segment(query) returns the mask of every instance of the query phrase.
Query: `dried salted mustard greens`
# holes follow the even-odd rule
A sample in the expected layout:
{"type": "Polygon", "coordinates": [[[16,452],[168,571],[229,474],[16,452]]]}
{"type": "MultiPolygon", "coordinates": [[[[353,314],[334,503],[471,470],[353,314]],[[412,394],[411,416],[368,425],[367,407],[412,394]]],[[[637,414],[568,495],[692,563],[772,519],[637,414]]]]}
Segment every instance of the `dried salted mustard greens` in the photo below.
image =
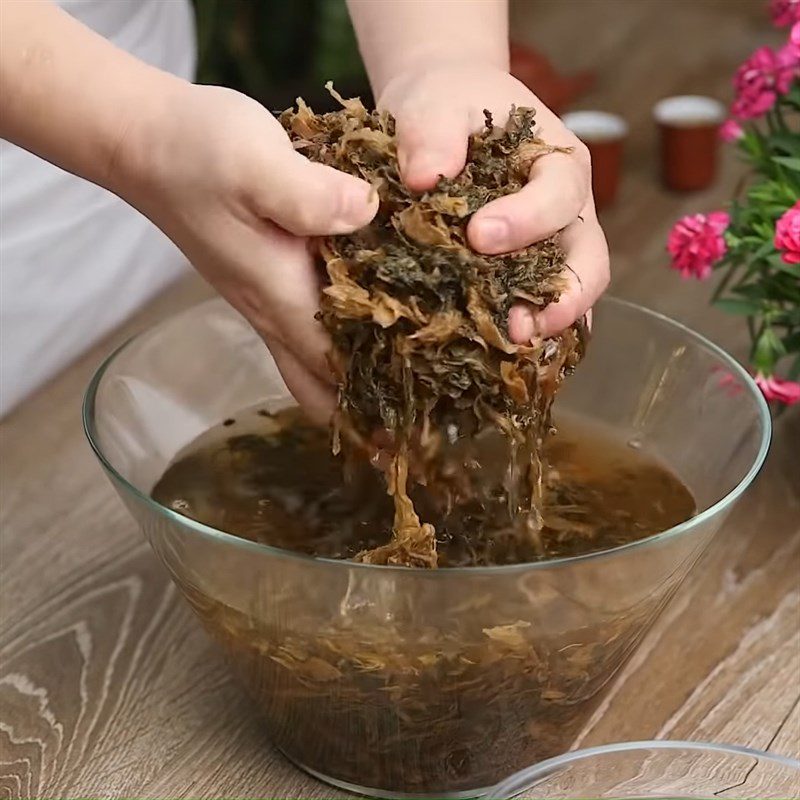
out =
{"type": "Polygon", "coordinates": [[[448,443],[469,439],[490,426],[504,432],[508,446],[508,473],[503,486],[519,536],[536,537],[539,531],[542,472],[538,455],[549,426],[550,406],[562,380],[581,358],[585,339],[583,321],[556,337],[521,346],[509,342],[506,319],[513,303],[523,300],[541,309],[559,298],[566,264],[556,236],[508,255],[482,256],[467,245],[466,226],[471,215],[488,202],[523,188],[533,161],[558,150],[536,136],[533,108],[512,108],[506,126],[496,127],[487,111],[485,128],[470,138],[466,167],[456,179],[441,178],[433,191],[420,194],[407,190],[399,175],[394,120],[387,112],[367,111],[358,99],[341,99],[342,110],[317,116],[303,101],[280,116],[297,149],[312,160],[357,175],[374,185],[381,203],[373,223],[352,234],[327,237],[320,246],[328,276],[321,305],[321,321],[333,339],[332,363],[339,383],[339,402],[334,424],[334,447],[366,448],[376,431],[387,430],[393,443],[386,481],[395,503],[394,535],[388,545],[360,554],[364,562],[436,567],[436,547],[434,526],[421,521],[408,495],[409,480],[425,483],[450,505],[469,498],[472,489],[469,479],[447,459],[448,443]]]}

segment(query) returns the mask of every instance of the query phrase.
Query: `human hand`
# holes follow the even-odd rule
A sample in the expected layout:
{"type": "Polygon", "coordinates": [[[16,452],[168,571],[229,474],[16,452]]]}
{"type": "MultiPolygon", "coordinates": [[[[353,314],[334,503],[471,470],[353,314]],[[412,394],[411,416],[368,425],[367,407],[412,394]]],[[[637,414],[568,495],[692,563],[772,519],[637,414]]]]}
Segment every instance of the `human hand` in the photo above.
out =
{"type": "Polygon", "coordinates": [[[325,356],[331,344],[315,316],[319,306],[319,285],[307,237],[346,233],[366,225],[378,210],[368,183],[326,166],[312,163],[295,151],[278,121],[255,101],[233,90],[175,82],[159,107],[127,128],[110,181],[115,191],[140,210],[176,243],[196,269],[246,318],[266,342],[290,390],[311,417],[326,423],[335,406],[333,379],[325,356]]]}
{"type": "Polygon", "coordinates": [[[416,67],[391,79],[380,94],[378,106],[389,110],[397,118],[398,156],[403,179],[410,188],[422,191],[433,187],[440,175],[455,177],[465,166],[468,135],[484,126],[484,109],[491,111],[495,124],[504,125],[512,105],[535,107],[539,133],[548,144],[573,148],[570,154],[553,153],[536,161],[531,170],[529,184],[519,192],[491,202],[474,214],[467,228],[470,243],[477,252],[496,254],[520,249],[562,230],[561,240],[571,272],[566,276],[567,287],[560,299],[535,316],[529,305],[521,304],[512,308],[509,318],[509,336],[515,343],[525,343],[535,336],[554,335],[588,312],[609,283],[609,257],[605,237],[598,222],[591,191],[591,169],[587,148],[524,85],[497,67],[454,61],[416,67]]]}

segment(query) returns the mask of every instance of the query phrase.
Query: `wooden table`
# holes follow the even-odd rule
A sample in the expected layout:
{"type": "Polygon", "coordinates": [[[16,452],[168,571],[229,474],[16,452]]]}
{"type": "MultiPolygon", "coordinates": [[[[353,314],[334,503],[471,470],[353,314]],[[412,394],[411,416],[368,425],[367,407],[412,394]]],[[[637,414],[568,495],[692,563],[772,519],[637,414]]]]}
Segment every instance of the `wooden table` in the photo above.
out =
{"type": "MultiPolygon", "coordinates": [[[[272,749],[246,697],[229,676],[218,653],[203,634],[94,462],[81,430],[79,408],[82,392],[102,356],[133,332],[210,294],[198,279],[191,278],[174,287],[74,365],[2,423],[0,639],[0,797],[331,797],[337,794],[299,773],[272,749]]],[[[780,419],[766,469],[628,665],[581,736],[579,744],[657,737],[728,741],[800,756],[800,415],[791,412],[780,419]]],[[[556,2],[518,2],[514,27],[549,47],[558,62],[602,68],[602,83],[584,105],[619,111],[631,122],[629,166],[618,205],[606,215],[615,273],[613,292],[658,309],[688,323],[738,355],[746,352],[742,325],[707,307],[710,286],[684,283],[665,267],[663,244],[672,219],[687,211],[716,208],[728,197],[739,169],[728,159],[721,182],[712,191],[688,197],[670,196],[659,189],[653,173],[654,135],[648,118],[650,104],[661,96],[689,90],[727,97],[731,68],[770,34],[760,3],[731,0],[560,0],[556,2]]]]}

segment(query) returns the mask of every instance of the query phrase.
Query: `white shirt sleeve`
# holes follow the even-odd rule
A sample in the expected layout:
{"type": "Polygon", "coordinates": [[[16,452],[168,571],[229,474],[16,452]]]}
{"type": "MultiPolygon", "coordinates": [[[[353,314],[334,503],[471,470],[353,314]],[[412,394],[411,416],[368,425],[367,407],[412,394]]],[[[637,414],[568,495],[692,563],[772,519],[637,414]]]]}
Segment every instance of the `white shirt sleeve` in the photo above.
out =
{"type": "MultiPolygon", "coordinates": [[[[19,403],[186,269],[185,260],[171,242],[144,217],[113,195],[58,168],[5,141],[0,141],[0,417],[19,403]]],[[[59,5],[90,27],[143,60],[185,78],[193,78],[195,67],[195,39],[193,13],[188,0],[60,0],[59,5]]]]}

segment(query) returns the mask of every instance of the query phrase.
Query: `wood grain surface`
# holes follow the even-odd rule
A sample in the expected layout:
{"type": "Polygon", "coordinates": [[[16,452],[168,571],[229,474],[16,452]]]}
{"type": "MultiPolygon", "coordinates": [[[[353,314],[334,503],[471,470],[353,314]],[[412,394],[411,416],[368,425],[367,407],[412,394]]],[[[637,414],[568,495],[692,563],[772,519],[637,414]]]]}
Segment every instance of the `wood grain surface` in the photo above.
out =
{"type": "MultiPolygon", "coordinates": [[[[210,294],[199,280],[191,276],[171,289],[1,423],[0,505],[0,798],[342,797],[295,770],[270,745],[245,696],[229,676],[219,654],[201,631],[96,465],[82,434],[79,411],[82,392],[99,360],[128,335],[210,294]]],[[[782,416],[767,465],[702,560],[627,666],[579,739],[580,745],[654,737],[728,741],[800,756],[800,414],[782,416]]],[[[679,197],[660,190],[655,173],[655,135],[649,119],[651,103],[668,94],[692,92],[728,98],[731,71],[756,45],[773,39],[761,2],[742,0],[526,0],[514,6],[514,28],[544,47],[559,65],[598,69],[599,86],[582,105],[623,113],[632,127],[620,200],[604,219],[613,254],[613,293],[651,306],[689,324],[739,356],[747,351],[742,323],[708,308],[709,284],[684,283],[665,267],[664,242],[669,225],[680,213],[717,208],[730,194],[741,169],[728,156],[718,185],[704,193],[679,197]]]]}

